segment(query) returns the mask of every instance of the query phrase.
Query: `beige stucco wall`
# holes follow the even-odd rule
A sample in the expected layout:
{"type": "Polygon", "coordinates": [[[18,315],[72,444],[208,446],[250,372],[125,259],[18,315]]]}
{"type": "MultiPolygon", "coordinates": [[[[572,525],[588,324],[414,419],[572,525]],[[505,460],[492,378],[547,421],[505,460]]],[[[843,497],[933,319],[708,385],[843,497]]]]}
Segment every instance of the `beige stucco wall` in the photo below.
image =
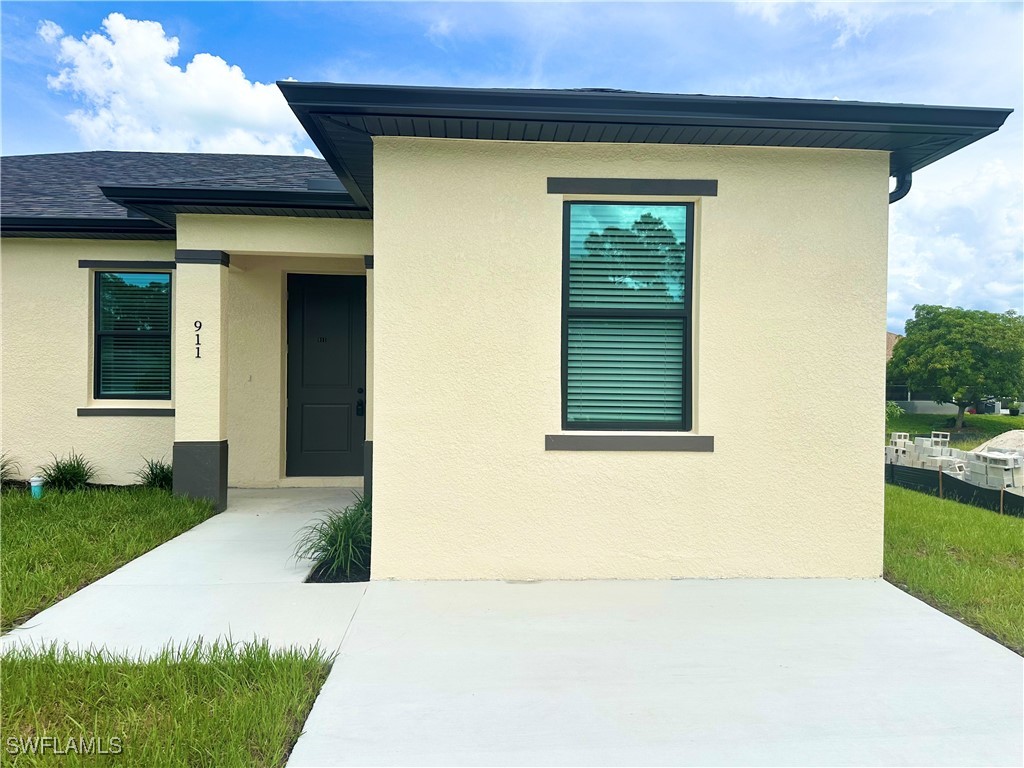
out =
{"type": "Polygon", "coordinates": [[[225,251],[233,255],[246,254],[266,254],[333,257],[341,254],[359,256],[372,254],[373,240],[373,222],[368,220],[256,216],[210,215],[178,215],[176,221],[178,249],[212,249],[225,251]]]}
{"type": "Polygon", "coordinates": [[[372,251],[372,223],[359,221],[217,216],[179,217],[179,243],[53,239],[4,239],[0,248],[0,279],[2,283],[2,446],[20,465],[26,478],[54,453],[63,455],[73,448],[100,467],[99,482],[134,484],[143,457],[171,459],[173,440],[229,440],[229,484],[234,486],[361,485],[361,478],[284,478],[286,317],[286,273],[364,274],[364,255],[372,251]],[[92,400],[92,359],[91,270],[78,268],[78,260],[174,260],[175,247],[226,250],[231,254],[231,267],[185,264],[173,272],[174,330],[174,395],[177,402],[92,400]],[[175,417],[77,416],[78,408],[176,407],[175,417]],[[194,360],[194,320],[202,319],[202,359],[194,360]]]}
{"type": "Polygon", "coordinates": [[[154,242],[4,238],[0,243],[0,278],[2,298],[0,341],[2,364],[0,399],[2,429],[0,446],[21,465],[21,476],[28,477],[53,455],[63,456],[73,449],[94,463],[99,471],[96,482],[123,484],[138,482],[134,473],[142,467],[144,457],[171,460],[174,419],[169,417],[77,416],[78,408],[103,407],[173,407],[170,401],[92,400],[93,322],[91,312],[92,270],[78,267],[78,260],[174,260],[174,243],[154,242]]]}
{"type": "Polygon", "coordinates": [[[375,140],[374,303],[374,578],[466,579],[878,576],[882,568],[883,488],[877,443],[883,420],[888,155],[883,153],[786,149],[511,143],[383,138],[375,140]],[[694,433],[715,436],[715,453],[639,452],[544,452],[544,435],[560,432],[561,196],[546,194],[547,176],[719,179],[719,196],[697,200],[694,356],[695,362],[694,433]]]}

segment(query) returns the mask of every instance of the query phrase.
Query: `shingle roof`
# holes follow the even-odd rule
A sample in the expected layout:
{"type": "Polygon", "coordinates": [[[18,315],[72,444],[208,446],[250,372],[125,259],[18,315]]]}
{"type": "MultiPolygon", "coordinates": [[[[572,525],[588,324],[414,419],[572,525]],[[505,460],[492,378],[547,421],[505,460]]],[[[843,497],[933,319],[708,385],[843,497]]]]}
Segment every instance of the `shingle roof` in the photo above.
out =
{"type": "Polygon", "coordinates": [[[334,173],[324,160],[314,157],[105,151],[12,156],[0,158],[0,213],[4,216],[99,217],[127,218],[127,210],[107,199],[100,190],[100,185],[143,186],[174,186],[212,188],[228,187],[261,190],[306,190],[309,179],[336,179],[334,173]]]}

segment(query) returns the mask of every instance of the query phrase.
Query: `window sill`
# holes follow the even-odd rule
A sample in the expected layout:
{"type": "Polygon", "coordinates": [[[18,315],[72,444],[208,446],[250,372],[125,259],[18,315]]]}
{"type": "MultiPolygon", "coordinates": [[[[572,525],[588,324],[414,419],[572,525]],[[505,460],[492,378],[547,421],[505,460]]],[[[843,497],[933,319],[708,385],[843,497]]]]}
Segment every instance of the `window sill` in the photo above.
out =
{"type": "Polygon", "coordinates": [[[714,437],[710,435],[676,434],[658,434],[638,432],[618,433],[605,433],[564,432],[545,435],[545,451],[651,451],[674,452],[714,452],[714,437]]]}
{"type": "Polygon", "coordinates": [[[172,407],[143,407],[139,406],[119,407],[111,407],[92,406],[77,409],[77,416],[84,417],[174,417],[176,410],[172,407]]]}

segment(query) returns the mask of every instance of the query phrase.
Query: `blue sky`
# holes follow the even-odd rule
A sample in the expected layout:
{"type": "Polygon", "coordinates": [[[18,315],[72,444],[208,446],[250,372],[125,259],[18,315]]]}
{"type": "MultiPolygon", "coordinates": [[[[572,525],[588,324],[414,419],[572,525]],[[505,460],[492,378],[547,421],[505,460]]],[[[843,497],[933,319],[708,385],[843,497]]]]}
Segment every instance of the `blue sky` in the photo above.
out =
{"type": "Polygon", "coordinates": [[[1021,4],[975,3],[563,3],[480,4],[472,3],[61,3],[3,2],[3,154],[68,151],[105,148],[188,151],[309,152],[314,150],[270,83],[282,79],[502,87],[608,87],[669,92],[800,97],[1010,107],[1016,110],[1001,132],[917,174],[911,195],[891,208],[888,326],[899,331],[915,303],[934,303],[996,310],[1024,309],[1024,262],[1022,258],[1024,59],[1021,4]]]}

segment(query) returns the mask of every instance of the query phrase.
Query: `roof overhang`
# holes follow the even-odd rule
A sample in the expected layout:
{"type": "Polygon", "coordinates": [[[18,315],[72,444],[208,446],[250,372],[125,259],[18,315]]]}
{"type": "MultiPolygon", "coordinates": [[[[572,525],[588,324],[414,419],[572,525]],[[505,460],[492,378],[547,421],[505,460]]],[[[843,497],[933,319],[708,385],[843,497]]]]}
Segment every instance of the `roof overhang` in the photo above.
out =
{"type": "Polygon", "coordinates": [[[145,218],[111,217],[98,218],[90,217],[10,216],[2,216],[0,220],[0,231],[3,237],[145,240],[173,240],[175,236],[174,230],[162,224],[145,218]]]}
{"type": "Polygon", "coordinates": [[[562,91],[333,84],[285,81],[277,83],[297,117],[358,204],[373,208],[372,140],[375,135],[513,141],[642,143],[851,149],[889,151],[891,175],[897,176],[916,171],[998,130],[1012,110],[1001,109],[790,99],[637,93],[601,90],[562,91]]]}
{"type": "Polygon", "coordinates": [[[369,210],[355,203],[351,195],[344,192],[309,190],[260,190],[240,188],[200,188],[137,186],[100,186],[101,191],[108,199],[166,227],[174,228],[177,214],[214,214],[371,219],[369,210]]]}

